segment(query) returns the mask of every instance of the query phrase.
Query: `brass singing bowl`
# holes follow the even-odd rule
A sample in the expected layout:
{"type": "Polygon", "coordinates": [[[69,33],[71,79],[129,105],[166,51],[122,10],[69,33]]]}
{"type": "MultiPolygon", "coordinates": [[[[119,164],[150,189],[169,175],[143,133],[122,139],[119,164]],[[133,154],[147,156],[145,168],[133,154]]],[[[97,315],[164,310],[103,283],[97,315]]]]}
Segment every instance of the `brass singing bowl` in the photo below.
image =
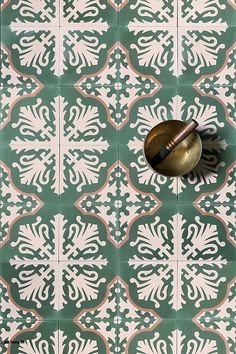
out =
{"type": "Polygon", "coordinates": [[[200,159],[202,151],[202,146],[201,139],[196,130],[192,132],[180,143],[173,150],[165,159],[157,164],[151,162],[154,156],[187,124],[178,120],[169,120],[161,123],[155,126],[148,134],[144,143],[144,155],[149,166],[156,172],[162,175],[172,177],[177,176],[181,176],[186,174],[195,168],[200,159]]]}

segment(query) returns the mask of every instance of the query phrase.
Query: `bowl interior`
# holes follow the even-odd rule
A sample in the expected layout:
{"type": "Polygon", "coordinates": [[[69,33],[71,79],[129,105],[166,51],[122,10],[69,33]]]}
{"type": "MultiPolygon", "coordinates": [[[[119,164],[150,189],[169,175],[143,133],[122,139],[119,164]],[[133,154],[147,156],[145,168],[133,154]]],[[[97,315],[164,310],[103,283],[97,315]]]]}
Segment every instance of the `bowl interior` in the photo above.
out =
{"type": "Polygon", "coordinates": [[[154,127],[148,134],[145,140],[144,145],[144,154],[148,163],[152,169],[160,174],[167,176],[179,176],[184,175],[191,171],[198,163],[201,156],[202,150],[202,145],[200,137],[196,130],[194,131],[188,136],[179,144],[176,147],[171,153],[171,154],[158,164],[154,164],[151,162],[154,156],[187,124],[183,122],[176,120],[169,121],[163,122],[154,127]]]}

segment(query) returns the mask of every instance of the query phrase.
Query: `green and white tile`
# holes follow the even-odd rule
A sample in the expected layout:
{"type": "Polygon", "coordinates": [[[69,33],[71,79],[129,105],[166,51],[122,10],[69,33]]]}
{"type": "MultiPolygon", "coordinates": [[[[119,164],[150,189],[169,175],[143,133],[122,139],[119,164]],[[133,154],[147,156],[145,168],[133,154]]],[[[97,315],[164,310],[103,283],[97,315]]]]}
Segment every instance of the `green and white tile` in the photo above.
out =
{"type": "Polygon", "coordinates": [[[58,354],[59,352],[58,342],[59,338],[58,322],[55,321],[33,322],[28,321],[23,323],[21,322],[12,321],[8,320],[9,321],[1,321],[0,336],[1,345],[0,346],[0,353],[3,354],[7,353],[12,354],[18,354],[22,353],[26,354],[34,352],[44,354],[48,353],[53,354],[58,354]]]}
{"type": "Polygon", "coordinates": [[[77,353],[92,354],[157,354],[230,354],[235,352],[234,303],[236,250],[235,245],[235,158],[235,82],[236,76],[235,63],[235,0],[203,1],[185,0],[97,0],[49,0],[36,1],[1,0],[0,144],[0,354],[73,354],[77,353]],[[143,143],[148,132],[158,123],[172,119],[186,121],[193,118],[199,122],[198,130],[203,142],[202,158],[196,168],[187,175],[179,178],[168,178],[154,173],[147,165],[143,151],[143,143]]]}
{"type": "Polygon", "coordinates": [[[19,199],[13,198],[8,203],[1,206],[1,220],[0,225],[1,231],[0,254],[1,261],[6,262],[13,260],[18,261],[57,261],[59,249],[64,245],[59,243],[59,237],[63,230],[60,229],[59,224],[59,213],[57,205],[43,204],[45,205],[39,204],[35,199],[35,207],[27,207],[31,197],[28,197],[28,202],[20,203],[19,199]]]}
{"type": "MultiPolygon", "coordinates": [[[[110,53],[118,40],[117,30],[113,28],[101,27],[97,27],[77,29],[76,25],[73,27],[60,27],[60,33],[61,48],[59,60],[60,76],[60,84],[72,86],[74,85],[81,86],[84,79],[88,77],[89,83],[97,85],[97,76],[101,76],[100,80],[105,81],[107,80],[106,73],[107,61],[110,53]]],[[[107,85],[114,85],[115,83],[112,76],[108,76],[108,80],[110,80],[107,85]]],[[[115,75],[115,64],[110,71],[111,75],[115,75]]],[[[111,60],[116,62],[116,57],[112,56],[111,60]]]]}
{"type": "Polygon", "coordinates": [[[109,344],[111,349],[110,353],[115,353],[115,349],[114,334],[112,334],[112,326],[107,318],[107,322],[103,326],[103,328],[98,328],[102,323],[98,321],[97,329],[91,327],[91,330],[84,331],[78,323],[73,322],[75,321],[64,320],[59,322],[59,329],[60,327],[59,336],[59,345],[61,354],[66,354],[71,352],[73,353],[80,352],[88,354],[95,354],[93,353],[101,354],[106,353],[109,344]],[[108,337],[109,335],[108,343],[105,339],[106,333],[108,337]]]}
{"type": "MultiPolygon", "coordinates": [[[[103,204],[93,203],[86,207],[82,202],[74,206],[70,205],[60,205],[60,213],[58,216],[59,221],[58,250],[58,257],[59,261],[98,262],[98,261],[115,262],[117,261],[117,250],[114,240],[116,236],[117,228],[117,212],[115,207],[111,205],[104,206],[103,204]]],[[[89,203],[89,199],[87,199],[87,204],[89,203]]]]}
{"type": "MultiPolygon", "coordinates": [[[[128,51],[129,65],[144,76],[143,81],[143,86],[146,87],[148,83],[148,78],[153,80],[159,87],[163,85],[168,86],[168,85],[177,86],[177,77],[178,73],[177,68],[177,27],[152,28],[143,26],[145,27],[137,27],[121,28],[119,32],[119,39],[122,46],[128,51]]],[[[126,75],[126,83],[129,87],[130,80],[126,75]]]]}
{"type": "Polygon", "coordinates": [[[27,87],[27,83],[24,83],[24,86],[17,88],[18,87],[17,83],[12,82],[11,86],[2,88],[1,104],[4,109],[3,123],[5,122],[2,131],[2,144],[7,145],[14,151],[16,150],[15,146],[23,146],[27,151],[27,147],[34,145],[42,148],[46,145],[51,145],[54,149],[59,145],[61,132],[60,121],[61,110],[60,103],[61,99],[59,89],[55,87],[41,87],[36,91],[30,92],[27,87]]]}
{"type": "Polygon", "coordinates": [[[59,26],[59,12],[60,8],[59,6],[60,0],[44,0],[39,3],[32,0],[26,1],[12,0],[10,1],[1,1],[4,11],[1,12],[1,22],[2,26],[7,26],[11,27],[13,26],[17,26],[25,28],[30,28],[38,25],[45,28],[59,26]]]}
{"type": "Polygon", "coordinates": [[[27,316],[28,312],[32,313],[32,316],[36,316],[36,320],[58,320],[60,305],[58,288],[59,290],[59,271],[57,262],[45,262],[45,260],[36,262],[28,261],[18,261],[12,260],[7,263],[0,263],[0,273],[1,281],[5,284],[3,288],[8,288],[8,292],[4,291],[0,301],[4,303],[1,307],[2,316],[4,320],[9,320],[22,319],[27,322],[27,316]]]}
{"type": "MultiPolygon", "coordinates": [[[[193,262],[178,261],[178,302],[177,300],[178,308],[178,319],[189,320],[193,320],[204,309],[220,306],[226,295],[229,285],[235,277],[235,262],[219,261],[191,261],[193,262]]],[[[232,302],[233,305],[234,300],[232,302]]],[[[216,311],[215,315],[217,315],[216,311]]]]}
{"type": "Polygon", "coordinates": [[[236,316],[235,301],[236,278],[228,283],[226,292],[224,297],[222,301],[216,305],[208,308],[203,308],[197,315],[193,320],[198,327],[203,331],[210,331],[210,333],[214,333],[217,338],[218,336],[218,341],[222,340],[224,342],[225,350],[221,353],[234,353],[236,348],[235,343],[235,332],[236,334],[235,325],[235,314],[236,316]]]}
{"type": "Polygon", "coordinates": [[[207,205],[185,204],[178,207],[178,235],[180,255],[178,259],[186,261],[200,261],[204,260],[223,261],[236,261],[236,243],[234,239],[234,236],[236,232],[235,222],[236,218],[235,210],[235,206],[231,205],[213,205],[211,204],[207,205]],[[218,211],[219,208],[221,212],[218,211]]]}
{"type": "Polygon", "coordinates": [[[144,96],[138,94],[139,92],[134,96],[130,95],[129,94],[128,88],[122,87],[121,94],[121,107],[120,114],[125,118],[124,122],[119,131],[119,143],[122,145],[128,145],[129,149],[135,146],[138,147],[143,148],[144,141],[148,133],[155,125],[168,120],[177,119],[181,119],[178,109],[178,101],[177,88],[173,87],[170,88],[162,87],[154,91],[157,93],[150,92],[146,92],[144,96]],[[127,114],[124,109],[125,105],[129,108],[127,114]],[[128,96],[131,99],[128,101],[128,96]]]}
{"type": "Polygon", "coordinates": [[[236,20],[236,5],[234,0],[208,1],[201,2],[192,0],[179,0],[178,9],[179,9],[178,14],[179,26],[192,27],[197,25],[207,27],[220,26],[218,25],[227,26],[235,26],[236,20]]]}
{"type": "MultiPolygon", "coordinates": [[[[143,148],[142,144],[134,146],[120,145],[119,148],[119,155],[120,163],[123,167],[124,173],[127,177],[124,178],[128,179],[133,186],[133,188],[138,190],[143,196],[141,201],[145,202],[145,195],[150,196],[154,203],[160,204],[165,202],[166,203],[177,203],[178,186],[176,178],[168,178],[164,176],[157,174],[148,166],[143,152],[143,148]]],[[[125,200],[130,197],[129,195],[124,195],[125,200]]]]}
{"type": "Polygon", "coordinates": [[[44,143],[39,145],[30,143],[26,145],[15,145],[11,147],[6,145],[1,147],[0,152],[0,159],[5,166],[7,171],[6,174],[10,176],[11,183],[14,189],[23,191],[28,194],[37,196],[43,203],[47,202],[51,204],[57,204],[59,201],[60,188],[59,177],[59,146],[48,145],[44,143]]]}
{"type": "Polygon", "coordinates": [[[161,320],[161,323],[152,330],[150,331],[145,330],[136,334],[131,340],[128,347],[128,353],[132,354],[141,353],[139,354],[153,353],[174,354],[179,354],[176,347],[177,337],[177,322],[173,320],[161,320]]]}
{"type": "Polygon", "coordinates": [[[191,347],[198,348],[198,350],[203,350],[207,353],[215,352],[218,353],[228,353],[230,354],[235,352],[235,292],[236,280],[235,278],[228,282],[227,287],[222,290],[218,302],[214,301],[214,305],[207,307],[203,307],[192,320],[181,320],[178,324],[178,330],[179,334],[178,339],[178,349],[180,353],[184,353],[188,352],[189,344],[192,343],[191,347]]]}
{"type": "MultiPolygon", "coordinates": [[[[61,162],[60,169],[60,199],[62,204],[75,203],[79,199],[88,194],[95,195],[108,185],[110,184],[116,184],[117,177],[115,173],[113,173],[113,180],[109,182],[108,178],[112,169],[118,158],[118,152],[116,146],[107,146],[99,145],[88,147],[86,146],[77,148],[73,143],[72,145],[61,146],[60,151],[61,162]]],[[[102,200],[106,199],[109,204],[115,202],[113,195],[108,192],[107,199],[106,196],[102,196],[102,200]]]]}
{"type": "Polygon", "coordinates": [[[130,111],[135,102],[143,98],[151,97],[158,91],[161,86],[154,76],[147,75],[143,72],[136,69],[130,60],[129,51],[123,44],[116,42],[107,53],[106,61],[101,70],[90,75],[84,75],[76,84],[78,90],[82,95],[96,99],[102,104],[103,104],[107,112],[108,121],[113,125],[115,129],[119,129],[127,123],[130,111]]]}
{"type": "Polygon", "coordinates": [[[233,184],[231,188],[235,191],[235,187],[234,172],[232,172],[229,181],[227,181],[228,176],[231,169],[235,162],[236,154],[235,149],[235,145],[224,146],[219,144],[219,140],[203,140],[203,150],[201,159],[195,169],[186,175],[178,179],[178,199],[179,203],[194,203],[200,195],[215,193],[216,190],[221,188],[228,184],[233,184]]]}
{"type": "Polygon", "coordinates": [[[224,354],[228,353],[230,354],[234,351],[228,351],[224,343],[222,336],[215,333],[211,331],[202,330],[195,324],[190,320],[183,320],[178,322],[177,339],[177,349],[179,354],[202,353],[210,354],[213,353],[220,353],[224,354]]]}
{"type": "Polygon", "coordinates": [[[59,27],[43,27],[45,26],[37,27],[37,26],[22,27],[18,26],[6,27],[1,27],[1,35],[2,45],[7,48],[9,54],[11,67],[10,72],[20,71],[24,76],[33,76],[34,80],[40,82],[40,85],[55,85],[59,83],[60,69],[59,61],[60,55],[60,40],[59,27]]]}
{"type": "Polygon", "coordinates": [[[147,261],[131,260],[128,262],[120,262],[119,267],[119,277],[126,283],[129,290],[130,297],[137,307],[145,308],[147,312],[156,313],[161,318],[171,320],[177,320],[178,300],[178,282],[177,261],[147,261]]]}
{"type": "Polygon", "coordinates": [[[89,26],[97,28],[98,27],[113,27],[118,26],[118,20],[119,0],[109,0],[89,1],[81,2],[78,4],[77,0],[61,0],[61,12],[60,25],[64,27],[82,25],[85,27],[89,27],[89,26]]]}
{"type": "Polygon", "coordinates": [[[153,207],[145,207],[145,204],[139,206],[127,203],[127,205],[123,205],[119,210],[119,227],[121,242],[121,246],[118,253],[119,257],[119,261],[129,261],[134,260],[142,262],[149,261],[155,262],[158,261],[170,261],[178,259],[178,248],[177,250],[179,240],[178,229],[178,210],[176,205],[157,205],[153,207]]]}
{"type": "Polygon", "coordinates": [[[177,0],[168,0],[164,1],[146,0],[137,1],[133,0],[120,0],[120,14],[119,18],[121,26],[145,26],[154,27],[158,26],[160,27],[177,26],[177,0]]]}
{"type": "Polygon", "coordinates": [[[199,124],[197,130],[200,134],[202,140],[203,148],[216,150],[217,148],[223,150],[228,145],[236,144],[236,140],[235,136],[236,130],[236,119],[235,115],[236,111],[236,107],[234,103],[236,96],[236,89],[232,86],[207,86],[206,81],[203,80],[205,86],[194,87],[184,86],[178,88],[178,103],[180,119],[187,121],[190,119],[195,119],[199,124]],[[211,141],[211,145],[208,143],[211,141]]]}
{"type": "Polygon", "coordinates": [[[59,286],[57,290],[59,301],[58,307],[60,311],[59,315],[60,321],[69,320],[73,320],[76,322],[83,323],[84,327],[93,329],[101,323],[101,327],[106,326],[106,322],[110,322],[113,327],[114,323],[114,319],[116,310],[116,300],[117,296],[115,288],[110,285],[114,280],[118,271],[118,263],[114,262],[110,263],[107,259],[100,257],[100,260],[92,260],[84,262],[72,261],[68,262],[60,261],[58,271],[60,275],[59,286]]]}
{"type": "MultiPolygon", "coordinates": [[[[109,109],[111,105],[109,100],[104,99],[101,101],[99,97],[100,87],[94,87],[95,95],[90,94],[86,95],[84,91],[88,92],[88,88],[74,87],[75,88],[67,87],[61,87],[59,100],[60,104],[61,129],[60,140],[60,145],[88,146],[88,147],[97,146],[103,146],[105,147],[118,144],[118,133],[116,127],[114,127],[110,118],[112,111],[109,109]]],[[[114,91],[114,95],[116,98],[116,94],[114,91]]],[[[113,90],[110,86],[109,89],[113,90]]]]}
{"type": "MultiPolygon", "coordinates": [[[[178,56],[178,67],[179,85],[195,85],[206,76],[210,76],[217,77],[221,71],[221,75],[225,74],[226,67],[229,71],[231,75],[226,75],[225,80],[227,80],[227,85],[235,85],[235,68],[234,53],[230,54],[232,51],[235,44],[236,36],[236,27],[227,28],[226,26],[219,26],[203,29],[201,23],[198,28],[184,27],[179,27],[178,32],[179,49],[178,56]]],[[[217,83],[220,84],[220,80],[213,80],[217,83]]]]}

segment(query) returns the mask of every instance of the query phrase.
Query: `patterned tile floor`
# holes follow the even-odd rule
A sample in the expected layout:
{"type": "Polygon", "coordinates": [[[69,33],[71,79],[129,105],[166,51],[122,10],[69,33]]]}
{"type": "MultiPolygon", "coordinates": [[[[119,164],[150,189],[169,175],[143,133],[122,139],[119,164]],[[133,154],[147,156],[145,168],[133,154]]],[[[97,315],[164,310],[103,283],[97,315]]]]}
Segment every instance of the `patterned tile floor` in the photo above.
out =
{"type": "Polygon", "coordinates": [[[236,60],[236,0],[229,0],[1,0],[0,155],[0,354],[217,354],[236,353],[234,324],[236,304],[235,194],[236,60]],[[183,178],[167,178],[153,173],[145,163],[142,150],[145,135],[157,123],[170,119],[187,120],[191,118],[197,119],[203,143],[202,159],[195,170],[183,178]]]}

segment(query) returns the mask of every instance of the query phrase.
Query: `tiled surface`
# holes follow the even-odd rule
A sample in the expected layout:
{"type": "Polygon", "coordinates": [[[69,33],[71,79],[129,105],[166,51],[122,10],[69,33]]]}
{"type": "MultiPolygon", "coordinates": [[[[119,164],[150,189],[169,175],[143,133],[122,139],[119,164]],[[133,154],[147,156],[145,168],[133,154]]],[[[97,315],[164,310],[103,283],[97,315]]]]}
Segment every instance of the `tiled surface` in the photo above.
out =
{"type": "Polygon", "coordinates": [[[68,0],[36,1],[1,0],[0,144],[0,354],[200,354],[235,354],[235,271],[236,267],[235,228],[235,155],[236,29],[236,4],[234,0],[201,1],[187,0],[105,0],[68,0]],[[143,156],[143,142],[148,131],[156,124],[171,119],[187,120],[191,118],[197,119],[203,144],[202,158],[195,170],[182,178],[167,178],[153,173],[148,167],[143,156]]]}

